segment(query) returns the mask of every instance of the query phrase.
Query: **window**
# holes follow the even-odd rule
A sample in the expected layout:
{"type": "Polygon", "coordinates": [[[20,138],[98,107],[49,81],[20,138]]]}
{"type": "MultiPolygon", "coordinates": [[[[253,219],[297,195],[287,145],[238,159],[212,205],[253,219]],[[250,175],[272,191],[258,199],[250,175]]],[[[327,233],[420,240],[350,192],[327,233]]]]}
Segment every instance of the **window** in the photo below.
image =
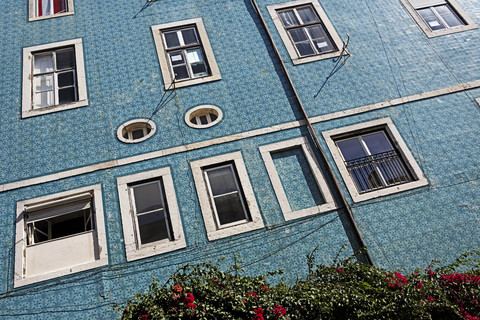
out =
{"type": "Polygon", "coordinates": [[[340,55],[343,44],[323,10],[318,2],[314,0],[300,0],[267,7],[271,16],[280,35],[294,64],[297,64],[335,57],[340,55]]]}
{"type": "Polygon", "coordinates": [[[15,255],[15,287],[21,286],[101,266],[108,264],[101,192],[101,187],[98,185],[40,198],[19,202],[17,206],[17,215],[15,255]]]}
{"type": "Polygon", "coordinates": [[[73,14],[73,0],[29,0],[29,21],[39,20],[54,17],[69,15],[73,14]]]}
{"type": "Polygon", "coordinates": [[[184,21],[153,26],[151,27],[156,46],[158,56],[166,90],[173,88],[173,84],[177,88],[221,79],[218,67],[215,61],[202,19],[192,19],[184,21]]]}
{"type": "Polygon", "coordinates": [[[246,170],[240,151],[234,153],[196,161],[191,163],[192,169],[203,217],[207,231],[209,241],[262,228],[264,226],[246,170]]]}
{"type": "Polygon", "coordinates": [[[33,47],[24,48],[23,57],[23,87],[22,110],[22,118],[84,106],[88,104],[83,60],[82,39],[75,40],[67,41],[33,47]]]}
{"type": "Polygon", "coordinates": [[[186,246],[182,225],[171,175],[170,168],[162,168],[154,170],[117,178],[121,213],[125,240],[125,248],[128,261],[135,260],[183,248],[186,246]]]}
{"type": "Polygon", "coordinates": [[[424,31],[428,37],[433,37],[471,29],[477,28],[476,24],[474,23],[456,2],[455,0],[401,0],[409,12],[424,31]]]}
{"type": "Polygon", "coordinates": [[[344,128],[323,132],[324,137],[350,193],[355,202],[366,200],[427,185],[427,181],[390,119],[386,118],[344,128]]]}
{"type": "Polygon", "coordinates": [[[119,140],[125,143],[138,143],[146,140],[152,136],[156,132],[156,127],[153,121],[146,119],[136,119],[127,122],[123,124],[118,128],[117,132],[117,136],[119,140]]]}
{"type": "Polygon", "coordinates": [[[220,122],[223,117],[223,113],[218,107],[211,105],[203,105],[191,109],[186,113],[185,117],[185,121],[190,127],[202,129],[200,128],[208,128],[220,122]]]}
{"type": "Polygon", "coordinates": [[[261,154],[285,219],[290,220],[328,211],[336,208],[334,201],[329,189],[306,138],[302,137],[265,146],[259,148],[261,154]]]}

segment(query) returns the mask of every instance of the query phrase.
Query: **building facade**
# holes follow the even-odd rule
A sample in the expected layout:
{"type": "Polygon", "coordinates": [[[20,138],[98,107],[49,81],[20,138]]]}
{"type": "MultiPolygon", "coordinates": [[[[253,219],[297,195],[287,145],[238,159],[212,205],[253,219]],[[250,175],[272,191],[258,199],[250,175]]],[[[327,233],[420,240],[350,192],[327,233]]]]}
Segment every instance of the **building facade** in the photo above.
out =
{"type": "Polygon", "coordinates": [[[225,265],[232,263],[234,253],[242,256],[246,272],[253,275],[284,268],[287,281],[306,274],[305,256],[317,248],[317,262],[328,264],[365,246],[369,253],[360,257],[365,262],[392,269],[424,267],[434,258],[448,264],[465,251],[478,249],[480,225],[479,177],[480,129],[480,2],[476,0],[381,0],[366,1],[300,0],[208,0],[106,1],[82,0],[28,0],[5,3],[1,12],[0,97],[2,157],[0,175],[0,319],[118,318],[110,304],[122,303],[147,287],[152,276],[164,280],[182,265],[226,258],[225,265]]]}

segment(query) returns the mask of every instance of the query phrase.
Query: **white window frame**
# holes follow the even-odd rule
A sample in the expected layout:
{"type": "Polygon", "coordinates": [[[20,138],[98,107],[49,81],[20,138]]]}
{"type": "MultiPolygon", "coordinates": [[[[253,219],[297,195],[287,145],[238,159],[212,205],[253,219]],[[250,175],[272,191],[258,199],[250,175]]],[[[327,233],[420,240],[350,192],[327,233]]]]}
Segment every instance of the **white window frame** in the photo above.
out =
{"type": "MultiPolygon", "coordinates": [[[[106,238],[103,207],[101,185],[96,185],[60,193],[22,201],[17,203],[16,237],[15,248],[15,266],[14,287],[19,287],[46,280],[83,271],[94,268],[100,267],[108,264],[108,251],[106,238]],[[77,265],[68,266],[58,270],[54,270],[41,274],[28,276],[27,272],[28,268],[27,261],[27,233],[25,219],[25,207],[41,206],[46,208],[63,203],[67,204],[88,192],[93,195],[94,214],[93,229],[82,234],[68,236],[63,238],[55,239],[45,242],[47,245],[60,245],[78,236],[83,236],[90,233],[93,238],[95,257],[92,261],[77,265]]],[[[41,242],[33,246],[41,246],[45,243],[41,242]]]]}
{"type": "Polygon", "coordinates": [[[131,144],[138,143],[146,140],[150,138],[154,135],[156,131],[156,127],[155,123],[151,120],[147,119],[135,119],[127,122],[121,125],[117,130],[117,137],[121,142],[131,144]],[[137,130],[142,128],[144,135],[142,138],[137,139],[133,139],[133,131],[137,130]],[[128,138],[123,137],[125,129],[127,132],[128,138]],[[147,133],[147,126],[149,126],[150,132],[147,133]]]}
{"type": "Polygon", "coordinates": [[[303,137],[293,139],[272,144],[260,147],[259,149],[267,170],[271,182],[282,212],[286,221],[292,220],[336,209],[335,203],[326,181],[315,158],[312,150],[308,142],[307,138],[303,137]],[[279,152],[288,150],[293,148],[300,148],[302,151],[307,161],[320,192],[325,202],[324,204],[300,210],[293,211],[290,205],[286,194],[277,171],[271,155],[272,152],[279,152]]]}
{"type": "Polygon", "coordinates": [[[332,58],[340,56],[342,51],[343,43],[335,30],[333,25],[328,18],[318,1],[314,0],[299,0],[281,4],[266,6],[272,18],[276,28],[291,58],[294,65],[332,58]],[[283,25],[278,12],[286,9],[298,7],[307,5],[311,5],[320,19],[325,29],[325,31],[330,38],[332,43],[337,49],[336,51],[326,53],[322,53],[310,56],[302,57],[298,54],[294,44],[283,25]]]}
{"type": "Polygon", "coordinates": [[[51,15],[37,16],[37,1],[39,0],[29,0],[29,21],[34,21],[47,19],[60,17],[64,16],[73,15],[74,13],[74,6],[73,4],[74,0],[68,0],[66,1],[67,7],[67,11],[65,12],[55,14],[51,15]]]}
{"type": "Polygon", "coordinates": [[[23,75],[22,98],[22,118],[26,118],[80,107],[87,106],[88,104],[87,92],[83,51],[82,39],[77,39],[41,45],[32,47],[23,48],[23,75]],[[33,95],[33,57],[35,53],[46,51],[59,49],[68,46],[73,47],[75,54],[75,67],[77,91],[77,100],[69,103],[51,106],[43,108],[33,109],[34,98],[33,95]]]}
{"type": "Polygon", "coordinates": [[[444,0],[454,10],[458,17],[464,21],[466,25],[449,28],[449,27],[444,29],[432,31],[430,28],[411,3],[409,0],[400,0],[407,10],[412,17],[424,32],[428,38],[431,38],[464,31],[470,30],[478,28],[477,24],[473,21],[457,2],[454,0],[444,0]]]}
{"type": "Polygon", "coordinates": [[[211,241],[255,230],[263,228],[264,224],[255,197],[242,156],[241,152],[236,152],[199,160],[191,162],[191,167],[204,222],[207,233],[208,240],[211,241]],[[208,183],[205,177],[203,168],[212,166],[218,164],[219,166],[228,162],[233,163],[238,175],[239,184],[243,192],[246,206],[250,214],[251,221],[244,221],[235,223],[228,225],[218,226],[216,221],[215,214],[209,193],[209,189],[208,183]]]}
{"type": "Polygon", "coordinates": [[[176,197],[170,167],[167,167],[134,174],[117,178],[117,182],[122,222],[124,236],[127,261],[132,261],[181,249],[186,247],[186,243],[184,235],[182,223],[176,197]],[[160,178],[162,179],[165,196],[164,200],[167,204],[170,221],[174,237],[173,241],[166,239],[142,245],[139,240],[139,236],[136,224],[136,219],[133,206],[129,184],[150,180],[150,179],[160,178]]]}
{"type": "Polygon", "coordinates": [[[354,202],[359,202],[397,193],[428,185],[427,180],[401,136],[389,117],[336,129],[330,130],[322,133],[339,171],[354,202]],[[388,137],[406,166],[413,179],[411,182],[404,183],[370,191],[360,194],[346,167],[340,151],[335,142],[343,137],[360,135],[367,131],[371,131],[376,129],[383,130],[388,137]]]}
{"type": "Polygon", "coordinates": [[[477,98],[476,101],[479,105],[480,107],[480,98],[477,98]]]}
{"type": "Polygon", "coordinates": [[[193,19],[175,22],[152,26],[151,27],[159,61],[164,84],[165,90],[174,89],[172,84],[174,77],[164,43],[162,31],[169,31],[172,29],[177,29],[190,26],[195,26],[205,55],[205,59],[208,65],[210,71],[210,75],[188,79],[182,80],[175,82],[175,88],[179,88],[192,85],[214,81],[221,80],[221,76],[218,66],[214,57],[212,48],[209,41],[203,22],[201,18],[193,19]]]}
{"type": "Polygon", "coordinates": [[[220,122],[223,118],[223,113],[221,109],[216,106],[212,105],[201,105],[191,109],[186,112],[184,119],[185,123],[189,126],[193,128],[199,129],[203,129],[211,127],[215,125],[220,122]],[[200,115],[206,115],[209,122],[206,124],[201,124],[200,119],[200,115]],[[217,118],[215,120],[211,121],[210,113],[216,114],[217,118]],[[196,124],[191,121],[192,118],[196,118],[197,124],[196,124]]]}

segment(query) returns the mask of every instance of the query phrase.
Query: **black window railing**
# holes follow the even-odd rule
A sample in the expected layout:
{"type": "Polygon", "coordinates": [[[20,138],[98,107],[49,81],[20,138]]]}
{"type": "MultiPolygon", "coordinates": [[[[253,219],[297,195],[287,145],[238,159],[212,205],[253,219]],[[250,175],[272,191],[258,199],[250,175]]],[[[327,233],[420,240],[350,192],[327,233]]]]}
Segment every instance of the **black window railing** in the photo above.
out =
{"type": "Polygon", "coordinates": [[[363,193],[392,186],[409,182],[413,180],[411,175],[404,165],[402,160],[395,150],[389,151],[351,160],[345,162],[346,166],[360,193],[363,193]]]}

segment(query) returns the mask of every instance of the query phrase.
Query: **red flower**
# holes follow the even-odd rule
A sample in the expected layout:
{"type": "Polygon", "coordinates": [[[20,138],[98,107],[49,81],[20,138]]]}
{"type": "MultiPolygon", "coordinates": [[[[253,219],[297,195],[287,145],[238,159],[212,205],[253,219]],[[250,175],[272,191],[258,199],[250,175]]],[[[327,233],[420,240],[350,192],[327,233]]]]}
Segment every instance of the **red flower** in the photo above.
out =
{"type": "Polygon", "coordinates": [[[254,318],[251,320],[264,320],[264,318],[262,314],[256,314],[254,318]]]}
{"type": "Polygon", "coordinates": [[[269,288],[267,286],[263,285],[262,286],[262,291],[267,292],[269,291],[269,288]]]}
{"type": "Polygon", "coordinates": [[[427,299],[431,301],[435,301],[435,298],[431,296],[430,295],[427,299]]]}
{"type": "Polygon", "coordinates": [[[337,268],[337,271],[341,273],[345,273],[344,272],[341,268],[337,268]]]}
{"type": "Polygon", "coordinates": [[[417,283],[417,287],[422,288],[424,287],[423,283],[417,283]]]}
{"type": "Polygon", "coordinates": [[[179,284],[176,284],[176,285],[172,287],[172,290],[178,293],[181,293],[183,289],[179,284]]]}
{"type": "Polygon", "coordinates": [[[248,293],[247,294],[247,295],[252,296],[256,299],[257,298],[257,294],[252,292],[248,293]]]}
{"type": "Polygon", "coordinates": [[[243,299],[244,300],[242,300],[245,305],[247,303],[247,301],[243,299]]]}
{"type": "Polygon", "coordinates": [[[187,295],[184,301],[187,303],[193,303],[194,301],[194,297],[192,293],[187,293],[187,295]]]}
{"type": "Polygon", "coordinates": [[[263,309],[260,307],[256,308],[258,309],[254,309],[254,312],[257,314],[263,314],[263,309]]]}
{"type": "Polygon", "coordinates": [[[149,317],[148,313],[147,315],[141,315],[141,319],[144,320],[148,319],[149,317]]]}
{"type": "Polygon", "coordinates": [[[186,304],[186,308],[197,308],[197,305],[193,303],[190,302],[186,304]]]}
{"type": "Polygon", "coordinates": [[[272,311],[274,315],[274,316],[279,317],[283,316],[281,315],[286,315],[287,312],[286,309],[279,305],[275,305],[275,306],[272,311]]]}

